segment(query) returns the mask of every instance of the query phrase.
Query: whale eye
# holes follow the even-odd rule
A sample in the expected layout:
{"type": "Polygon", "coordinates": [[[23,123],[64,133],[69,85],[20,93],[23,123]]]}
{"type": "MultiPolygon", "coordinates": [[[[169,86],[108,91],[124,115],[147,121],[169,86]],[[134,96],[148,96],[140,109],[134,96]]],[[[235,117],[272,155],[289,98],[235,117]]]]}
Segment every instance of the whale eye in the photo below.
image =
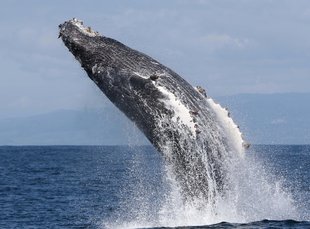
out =
{"type": "Polygon", "coordinates": [[[61,28],[62,26],[62,24],[59,24],[58,27],[61,28]]]}
{"type": "Polygon", "coordinates": [[[149,77],[152,81],[156,81],[159,77],[158,75],[154,74],[149,77]]]}

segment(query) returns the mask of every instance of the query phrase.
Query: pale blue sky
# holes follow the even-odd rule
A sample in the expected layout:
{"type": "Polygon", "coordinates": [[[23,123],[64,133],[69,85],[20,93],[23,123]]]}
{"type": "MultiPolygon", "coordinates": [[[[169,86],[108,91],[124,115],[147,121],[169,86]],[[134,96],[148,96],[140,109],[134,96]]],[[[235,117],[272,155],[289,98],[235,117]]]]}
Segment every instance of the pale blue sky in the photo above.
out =
{"type": "Polygon", "coordinates": [[[0,64],[1,68],[0,87],[0,118],[16,116],[24,116],[61,109],[74,109],[105,105],[106,99],[93,84],[58,38],[58,24],[75,17],[83,20],[86,25],[90,25],[102,34],[119,40],[133,48],[144,52],[170,67],[194,85],[203,85],[211,96],[215,96],[248,93],[310,92],[310,1],[306,0],[251,0],[219,0],[215,1],[191,0],[150,1],[146,0],[110,1],[47,1],[37,0],[17,1],[1,0],[0,23],[1,27],[0,40],[0,64]]]}

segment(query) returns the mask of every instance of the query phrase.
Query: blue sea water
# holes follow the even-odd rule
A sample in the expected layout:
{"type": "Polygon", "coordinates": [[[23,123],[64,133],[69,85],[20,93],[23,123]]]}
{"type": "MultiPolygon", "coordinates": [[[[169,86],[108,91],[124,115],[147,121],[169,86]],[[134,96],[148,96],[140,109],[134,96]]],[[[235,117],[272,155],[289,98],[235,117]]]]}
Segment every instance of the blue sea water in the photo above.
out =
{"type": "MultiPolygon", "coordinates": [[[[141,218],[152,220],[152,215],[143,215],[146,209],[150,212],[158,212],[167,191],[167,187],[164,181],[164,167],[160,155],[150,146],[133,147],[125,146],[22,146],[18,147],[2,146],[0,152],[0,228],[104,228],[108,225],[125,225],[123,222],[141,218]]],[[[310,146],[301,146],[261,145],[253,147],[249,153],[260,159],[264,165],[272,175],[281,179],[285,189],[292,194],[296,207],[299,211],[299,218],[289,218],[280,220],[271,218],[265,219],[259,219],[254,222],[221,222],[212,225],[198,226],[194,225],[180,228],[310,228],[310,146]]],[[[157,228],[164,228],[160,224],[157,228]]],[[[137,227],[143,227],[138,224],[137,227]]]]}

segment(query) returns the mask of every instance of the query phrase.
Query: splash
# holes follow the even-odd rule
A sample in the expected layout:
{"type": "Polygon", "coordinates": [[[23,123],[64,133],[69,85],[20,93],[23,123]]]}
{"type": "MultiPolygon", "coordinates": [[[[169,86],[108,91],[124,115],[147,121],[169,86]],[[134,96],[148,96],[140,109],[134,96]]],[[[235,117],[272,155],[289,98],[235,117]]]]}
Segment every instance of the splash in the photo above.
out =
{"type": "Polygon", "coordinates": [[[135,208],[140,210],[130,217],[139,223],[147,222],[156,225],[168,226],[209,224],[225,220],[242,222],[262,216],[269,211],[258,203],[264,202],[278,218],[289,213],[294,216],[293,212],[289,212],[286,208],[291,206],[290,197],[283,192],[280,183],[278,188],[273,188],[274,181],[269,179],[262,168],[244,156],[243,149],[249,145],[243,141],[239,128],[229,116],[228,112],[208,97],[202,88],[194,88],[177,74],[168,68],[146,55],[130,48],[113,39],[101,36],[89,27],[85,27],[81,21],[74,19],[65,22],[59,26],[59,35],[69,50],[81,64],[89,77],[124,114],[134,122],[161,154],[165,162],[163,172],[165,172],[166,195],[157,201],[151,201],[147,198],[140,198],[151,194],[152,190],[137,184],[138,195],[133,195],[133,201],[128,201],[128,205],[139,203],[135,208]]]}
{"type": "MultiPolygon", "coordinates": [[[[298,211],[295,206],[294,201],[290,193],[283,188],[282,182],[269,171],[254,153],[244,153],[244,141],[237,125],[234,123],[227,110],[223,108],[208,97],[207,100],[214,111],[220,132],[224,137],[227,142],[222,144],[229,142],[231,152],[222,153],[225,157],[220,158],[223,163],[222,165],[225,170],[225,183],[220,192],[217,186],[216,178],[214,175],[212,166],[208,167],[205,174],[188,174],[202,180],[201,176],[204,176],[204,181],[208,182],[208,202],[203,196],[199,197],[199,195],[194,198],[184,199],[184,194],[173,163],[165,163],[163,166],[163,186],[164,195],[155,196],[151,188],[145,186],[148,182],[144,180],[143,168],[139,174],[138,183],[136,183],[136,193],[130,204],[126,203],[130,207],[135,210],[135,214],[125,220],[123,219],[114,224],[104,225],[109,228],[136,228],[161,227],[194,226],[215,224],[220,222],[243,223],[251,222],[266,219],[281,220],[286,219],[299,219],[298,211]]],[[[173,152],[168,152],[175,149],[166,142],[164,155],[174,155],[173,152]]],[[[194,147],[201,155],[205,149],[199,142],[194,147]]],[[[209,163],[208,157],[203,157],[205,165],[209,163]]],[[[161,118],[159,121],[165,124],[166,120],[161,118]]],[[[135,169],[142,167],[141,163],[139,166],[135,165],[135,169]]],[[[188,140],[186,137],[180,140],[188,140]]],[[[228,149],[224,147],[221,149],[228,149]]]]}

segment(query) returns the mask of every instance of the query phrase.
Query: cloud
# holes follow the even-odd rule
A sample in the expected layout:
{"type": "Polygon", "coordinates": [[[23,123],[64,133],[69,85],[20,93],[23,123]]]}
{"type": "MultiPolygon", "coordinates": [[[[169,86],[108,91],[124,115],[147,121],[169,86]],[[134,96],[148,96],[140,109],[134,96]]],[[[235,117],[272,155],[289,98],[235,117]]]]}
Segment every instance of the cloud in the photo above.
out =
{"type": "Polygon", "coordinates": [[[225,48],[245,48],[250,44],[249,39],[245,38],[236,38],[226,34],[209,34],[198,38],[198,42],[204,46],[208,48],[213,50],[225,48]]]}
{"type": "Polygon", "coordinates": [[[271,124],[276,125],[281,125],[286,123],[286,122],[285,118],[278,118],[273,120],[272,119],[271,124]]]}
{"type": "Polygon", "coordinates": [[[310,21],[310,1],[284,1],[280,4],[276,1],[269,0],[239,1],[193,1],[189,0],[175,1],[141,1],[135,0],[122,2],[114,1],[96,1],[90,4],[86,1],[72,7],[71,3],[58,0],[51,2],[30,1],[26,3],[15,1],[4,1],[0,10],[0,24],[3,31],[0,35],[1,62],[0,93],[2,98],[10,98],[0,100],[0,105],[3,109],[8,108],[7,104],[25,96],[33,101],[29,106],[34,112],[43,109],[38,100],[49,101],[50,109],[57,109],[66,105],[68,108],[77,106],[77,97],[72,95],[80,94],[89,97],[80,103],[85,104],[92,100],[101,103],[100,97],[90,93],[94,88],[70,53],[63,46],[60,40],[57,40],[58,24],[72,17],[80,18],[104,35],[114,38],[157,59],[177,72],[192,84],[205,86],[211,94],[216,96],[249,92],[257,93],[288,92],[310,92],[310,68],[308,64],[310,44],[310,32],[308,28],[310,21]]]}

